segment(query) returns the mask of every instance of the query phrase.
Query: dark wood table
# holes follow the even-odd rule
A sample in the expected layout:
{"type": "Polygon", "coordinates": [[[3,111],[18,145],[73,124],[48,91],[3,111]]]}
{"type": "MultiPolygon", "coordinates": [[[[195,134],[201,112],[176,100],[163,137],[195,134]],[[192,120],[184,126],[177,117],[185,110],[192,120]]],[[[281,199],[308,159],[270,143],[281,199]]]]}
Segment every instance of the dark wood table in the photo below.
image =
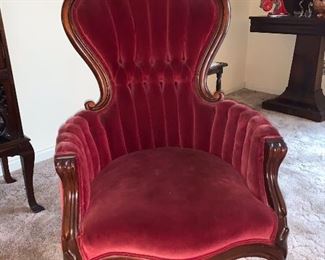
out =
{"type": "MultiPolygon", "coordinates": [[[[5,33],[0,10],[0,164],[2,164],[3,174],[6,183],[12,183],[17,181],[11,177],[8,164],[8,157],[19,155],[21,159],[22,169],[27,197],[29,205],[32,211],[36,213],[45,209],[35,201],[33,181],[34,161],[35,156],[33,148],[28,137],[25,136],[23,130],[20,116],[15,87],[14,80],[11,67],[9,54],[5,34],[5,33]]],[[[11,199],[15,199],[14,195],[11,199]]]]}
{"type": "Polygon", "coordinates": [[[321,88],[324,64],[325,38],[325,19],[313,18],[300,18],[292,17],[281,17],[277,18],[263,17],[250,17],[251,23],[250,32],[286,34],[295,34],[297,37],[292,65],[288,87],[281,95],[274,99],[263,102],[262,107],[266,109],[272,110],[298,116],[320,122],[325,120],[325,97],[321,88]]]}

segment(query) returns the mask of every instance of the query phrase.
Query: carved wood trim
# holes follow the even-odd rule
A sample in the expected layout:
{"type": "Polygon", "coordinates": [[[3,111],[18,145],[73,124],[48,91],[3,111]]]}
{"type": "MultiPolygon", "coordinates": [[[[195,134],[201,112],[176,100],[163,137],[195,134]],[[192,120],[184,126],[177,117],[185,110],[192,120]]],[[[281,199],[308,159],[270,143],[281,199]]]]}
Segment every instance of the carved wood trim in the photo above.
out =
{"type": "Polygon", "coordinates": [[[260,257],[271,260],[284,260],[285,258],[282,253],[282,251],[277,248],[278,247],[262,244],[254,244],[250,245],[245,245],[234,248],[227,251],[219,255],[209,258],[212,260],[233,260],[245,257],[260,257]]]}
{"type": "Polygon", "coordinates": [[[289,231],[287,224],[287,212],[285,203],[278,184],[278,172],[280,165],[285,157],[287,151],[287,147],[285,143],[282,138],[272,139],[266,140],[265,149],[265,172],[266,188],[269,203],[276,213],[278,217],[278,232],[276,236],[276,245],[282,249],[284,256],[288,255],[287,254],[287,239],[289,231]]]}
{"type": "Polygon", "coordinates": [[[2,105],[7,106],[1,111],[5,121],[5,125],[6,131],[3,132],[2,136],[9,140],[24,138],[24,135],[22,127],[17,98],[14,81],[9,54],[7,42],[5,32],[4,24],[2,19],[1,10],[0,11],[0,60],[1,58],[0,67],[0,84],[2,87],[2,105]],[[3,98],[5,94],[5,100],[3,98]]]}
{"type": "MultiPolygon", "coordinates": [[[[253,244],[249,245],[244,245],[228,250],[224,252],[213,255],[202,257],[202,259],[217,260],[234,260],[245,257],[260,257],[271,260],[284,260],[285,258],[281,250],[277,247],[269,245],[261,244],[253,244]]],[[[97,260],[104,260],[108,259],[123,260],[127,259],[130,260],[140,260],[149,259],[149,257],[143,256],[125,256],[116,254],[116,255],[103,256],[97,260]]]]}
{"type": "Polygon", "coordinates": [[[216,91],[215,93],[211,93],[208,87],[207,83],[207,79],[208,73],[214,58],[220,47],[225,37],[229,27],[231,14],[230,13],[231,8],[230,5],[229,0],[214,0],[218,2],[222,5],[222,14],[220,18],[220,24],[214,34],[213,38],[208,46],[198,67],[196,75],[196,83],[198,90],[199,95],[205,100],[209,102],[218,102],[224,98],[224,94],[220,91],[216,91]]]}
{"type": "Polygon", "coordinates": [[[65,260],[74,260],[81,259],[77,242],[78,227],[79,221],[79,199],[78,180],[76,168],[76,161],[74,156],[64,156],[60,157],[55,157],[55,167],[58,174],[62,182],[63,190],[63,208],[62,231],[61,238],[62,242],[63,256],[65,260]]]}
{"type": "Polygon", "coordinates": [[[100,97],[98,102],[88,101],[85,104],[85,108],[88,110],[97,111],[103,109],[109,102],[111,98],[111,92],[110,81],[108,76],[105,70],[102,65],[89,48],[79,36],[74,25],[71,13],[72,6],[75,0],[65,0],[62,9],[62,13],[61,15],[64,28],[67,35],[70,41],[75,48],[88,65],[94,74],[98,82],[100,90],[100,97]]]}

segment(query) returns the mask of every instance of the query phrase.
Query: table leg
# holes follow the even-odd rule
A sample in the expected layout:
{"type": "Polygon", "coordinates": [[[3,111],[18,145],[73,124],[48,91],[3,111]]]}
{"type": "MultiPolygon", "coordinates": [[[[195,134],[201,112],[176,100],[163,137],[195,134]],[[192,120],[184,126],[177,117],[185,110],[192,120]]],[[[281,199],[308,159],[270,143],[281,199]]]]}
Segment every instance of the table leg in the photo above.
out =
{"type": "Polygon", "coordinates": [[[8,158],[6,157],[2,157],[1,160],[2,170],[5,182],[9,184],[9,183],[13,183],[17,181],[13,178],[11,176],[8,164],[8,158]]]}
{"type": "Polygon", "coordinates": [[[320,36],[302,35],[298,35],[297,37],[291,71],[288,88],[280,96],[274,99],[263,102],[262,107],[266,109],[272,110],[289,114],[313,120],[314,121],[320,122],[325,120],[325,97],[322,91],[321,86],[323,73],[325,44],[325,37],[320,36]]]}
{"type": "Polygon", "coordinates": [[[34,213],[40,212],[40,211],[44,210],[44,208],[36,202],[34,194],[33,183],[34,160],[34,152],[33,148],[29,142],[25,145],[24,150],[20,155],[24,179],[28,202],[31,209],[34,213]]]}

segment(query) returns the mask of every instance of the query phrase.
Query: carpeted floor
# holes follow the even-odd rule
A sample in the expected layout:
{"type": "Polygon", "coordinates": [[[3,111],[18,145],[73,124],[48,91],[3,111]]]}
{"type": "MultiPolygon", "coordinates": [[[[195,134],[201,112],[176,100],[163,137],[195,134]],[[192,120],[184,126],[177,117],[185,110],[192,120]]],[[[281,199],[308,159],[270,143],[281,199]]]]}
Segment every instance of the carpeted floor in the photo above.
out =
{"type": "MultiPolygon", "coordinates": [[[[261,110],[280,131],[288,145],[289,152],[282,166],[280,174],[280,184],[287,204],[290,232],[288,244],[289,254],[287,260],[325,260],[325,123],[318,123],[274,112],[261,110]]],[[[23,179],[20,172],[15,172],[14,177],[19,181],[13,184],[7,185],[0,181],[0,259],[25,260],[51,260],[62,259],[60,245],[60,213],[58,185],[58,178],[55,173],[52,160],[48,160],[37,164],[35,168],[35,191],[38,201],[47,209],[41,213],[33,214],[28,210],[23,185],[23,179]]],[[[228,96],[255,107],[259,111],[261,102],[271,96],[266,94],[242,90],[228,96]]]]}

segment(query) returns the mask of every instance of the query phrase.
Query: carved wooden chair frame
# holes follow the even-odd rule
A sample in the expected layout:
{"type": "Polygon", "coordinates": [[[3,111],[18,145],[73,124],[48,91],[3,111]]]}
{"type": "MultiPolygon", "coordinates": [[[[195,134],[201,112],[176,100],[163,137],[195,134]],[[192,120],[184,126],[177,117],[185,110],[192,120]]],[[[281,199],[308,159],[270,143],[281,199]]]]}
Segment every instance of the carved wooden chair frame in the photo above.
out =
{"type": "MultiPolygon", "coordinates": [[[[287,147],[282,138],[276,138],[274,139],[268,139],[265,144],[265,150],[264,173],[268,202],[278,216],[278,230],[274,245],[258,244],[240,246],[226,251],[211,258],[216,260],[233,259],[244,257],[262,257],[267,259],[276,260],[285,259],[287,254],[287,238],[289,231],[287,226],[286,209],[285,203],[278,185],[278,173],[279,167],[285,156],[287,151],[287,147]]],[[[64,259],[82,259],[77,242],[79,219],[78,205],[79,201],[78,170],[75,156],[69,156],[55,157],[55,164],[56,170],[61,179],[63,187],[63,209],[62,232],[61,236],[64,259]]],[[[100,63],[87,46],[79,36],[75,28],[71,14],[71,8],[76,0],[65,0],[62,9],[62,19],[65,30],[72,44],[89,66],[95,75],[100,87],[100,98],[98,102],[89,101],[84,104],[87,110],[97,111],[102,109],[109,103],[111,96],[110,82],[108,76],[100,63]]],[[[213,58],[221,45],[228,29],[230,18],[230,9],[229,0],[221,0],[223,11],[223,16],[221,25],[216,31],[213,38],[200,63],[196,74],[197,90],[199,95],[208,102],[217,102],[223,99],[223,93],[218,91],[213,94],[209,91],[207,84],[207,76],[212,73],[210,70],[213,58]]],[[[108,258],[122,258],[119,256],[112,256],[108,258]]]]}

